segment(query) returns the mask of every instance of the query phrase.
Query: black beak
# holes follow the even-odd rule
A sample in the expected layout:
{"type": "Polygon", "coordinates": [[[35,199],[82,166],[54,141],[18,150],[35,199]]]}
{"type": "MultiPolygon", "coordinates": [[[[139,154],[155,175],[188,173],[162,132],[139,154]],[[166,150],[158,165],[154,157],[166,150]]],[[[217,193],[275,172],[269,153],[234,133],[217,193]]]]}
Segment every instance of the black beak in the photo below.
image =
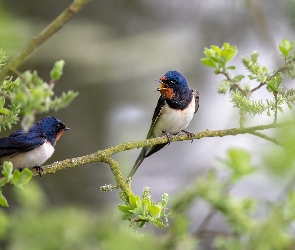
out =
{"type": "Polygon", "coordinates": [[[67,127],[63,130],[68,131],[66,130],[71,130],[71,129],[67,127]]]}

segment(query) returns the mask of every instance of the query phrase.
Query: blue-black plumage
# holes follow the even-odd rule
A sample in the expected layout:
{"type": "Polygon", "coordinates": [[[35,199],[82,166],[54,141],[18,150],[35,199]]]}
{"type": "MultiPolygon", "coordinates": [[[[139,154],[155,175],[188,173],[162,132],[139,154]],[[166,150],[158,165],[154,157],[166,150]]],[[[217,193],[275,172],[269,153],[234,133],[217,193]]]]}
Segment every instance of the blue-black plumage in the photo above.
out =
{"type": "Polygon", "coordinates": [[[70,130],[67,126],[56,117],[49,116],[39,120],[27,131],[19,130],[6,137],[0,138],[0,157],[1,159],[0,164],[2,165],[4,161],[8,161],[12,162],[13,166],[20,169],[25,168],[39,167],[52,156],[55,148],[56,142],[60,137],[65,130],[70,130]]]}
{"type": "MultiPolygon", "coordinates": [[[[161,95],[159,99],[153,115],[152,122],[146,138],[149,139],[165,135],[176,134],[183,130],[188,126],[199,107],[199,95],[197,91],[190,89],[184,76],[176,71],[172,70],[167,72],[164,76],[161,77],[159,81],[161,85],[157,90],[160,91],[161,95]]],[[[128,177],[132,177],[144,159],[164,147],[167,143],[160,144],[150,147],[146,147],[142,148],[141,152],[136,161],[128,177]]]]}

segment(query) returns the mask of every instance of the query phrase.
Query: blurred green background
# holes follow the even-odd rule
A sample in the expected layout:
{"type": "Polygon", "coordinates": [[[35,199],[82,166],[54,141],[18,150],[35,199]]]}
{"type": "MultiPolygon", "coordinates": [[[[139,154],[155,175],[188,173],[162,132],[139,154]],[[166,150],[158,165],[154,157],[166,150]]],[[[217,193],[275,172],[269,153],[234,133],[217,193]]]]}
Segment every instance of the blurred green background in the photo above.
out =
{"type": "MultiPolygon", "coordinates": [[[[171,69],[180,71],[187,79],[191,88],[197,89],[200,94],[200,108],[189,127],[188,131],[201,131],[205,129],[220,129],[238,126],[237,111],[233,109],[228,97],[217,95],[216,84],[222,77],[213,75],[211,71],[200,63],[204,47],[219,45],[228,42],[239,47],[239,55],[249,54],[256,49],[260,52],[262,63],[271,68],[283,63],[279,56],[277,45],[281,39],[295,40],[294,31],[295,1],[291,0],[222,0],[189,0],[185,1],[177,0],[149,1],[115,0],[113,1],[93,1],[64,26],[60,31],[39,48],[19,70],[36,69],[44,80],[49,80],[49,73],[55,60],[64,59],[66,63],[63,77],[56,83],[55,90],[57,95],[69,89],[79,91],[80,95],[68,108],[49,114],[59,117],[72,131],[64,135],[57,145],[55,154],[47,163],[84,155],[127,141],[144,139],[148,130],[159,93],[155,91],[159,84],[155,80],[171,69]]],[[[83,231],[98,232],[93,238],[93,245],[70,245],[59,248],[52,245],[50,249],[115,249],[96,244],[102,236],[97,236],[99,229],[106,224],[111,228],[118,230],[117,224],[123,224],[117,214],[116,206],[119,201],[118,192],[103,193],[98,188],[107,183],[114,183],[109,167],[102,163],[96,163],[74,169],[62,171],[34,180],[45,194],[46,204],[39,212],[40,218],[33,213],[32,222],[41,220],[51,206],[57,210],[49,210],[48,218],[53,214],[60,214],[61,226],[66,219],[73,231],[76,225],[83,231]],[[83,216],[91,216],[91,226],[83,220],[83,216]]],[[[189,183],[212,167],[216,156],[223,156],[229,146],[243,147],[258,155],[263,153],[265,142],[250,135],[241,135],[233,138],[223,138],[203,139],[192,144],[188,141],[174,143],[166,147],[158,153],[145,160],[132,182],[134,191],[140,194],[144,186],[150,186],[154,198],[160,201],[161,194],[165,192],[172,196],[189,183]]],[[[0,46],[9,56],[13,56],[23,47],[65,8],[69,5],[72,1],[33,1],[1,0],[0,5],[0,46]]],[[[262,199],[268,199],[270,193],[275,194],[277,189],[277,182],[258,173],[235,188],[236,193],[242,195],[252,195],[262,199]]],[[[28,243],[28,248],[17,245],[11,249],[48,249],[40,247],[43,243],[36,244],[37,240],[55,231],[46,223],[54,223],[46,220],[43,229],[32,230],[32,234],[20,236],[19,241],[24,237],[31,238],[34,234],[34,243],[28,243]]],[[[115,159],[121,164],[123,173],[128,174],[140,150],[133,150],[116,155],[115,159]]],[[[207,213],[207,206],[200,202],[191,209],[191,230],[198,228],[202,217],[207,213]]],[[[9,213],[17,212],[21,219],[21,212],[10,187],[5,187],[4,194],[11,194],[9,213]]],[[[218,215],[210,226],[224,228],[224,222],[218,215]]],[[[238,56],[234,63],[239,65],[237,70],[244,71],[238,56]]],[[[267,123],[269,117],[260,117],[256,122],[267,123]]],[[[211,238],[204,238],[202,245],[206,247],[211,238]]],[[[90,244],[92,240],[86,240],[84,234],[76,234],[90,244]]],[[[69,237],[76,238],[75,232],[68,232],[69,237]]],[[[147,231],[160,232],[153,228],[147,227],[147,231]]],[[[67,242],[67,236],[56,235],[67,242]]],[[[8,135],[12,131],[4,131],[1,136],[8,135]]],[[[166,234],[163,228],[160,234],[166,234]]],[[[28,212],[32,209],[23,209],[28,212]]]]}

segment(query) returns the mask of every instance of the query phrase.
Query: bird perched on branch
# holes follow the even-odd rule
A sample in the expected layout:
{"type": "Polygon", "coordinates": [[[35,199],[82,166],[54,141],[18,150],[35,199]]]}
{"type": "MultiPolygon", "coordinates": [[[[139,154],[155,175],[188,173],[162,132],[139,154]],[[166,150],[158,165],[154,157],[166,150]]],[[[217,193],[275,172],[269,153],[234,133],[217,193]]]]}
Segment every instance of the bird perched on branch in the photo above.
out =
{"type": "MultiPolygon", "coordinates": [[[[152,122],[146,138],[148,139],[166,135],[169,142],[172,133],[173,136],[181,131],[191,135],[191,133],[183,130],[188,126],[199,107],[199,95],[197,91],[190,89],[185,78],[178,71],[168,71],[165,75],[161,77],[159,81],[161,85],[157,90],[160,91],[161,95],[159,99],[153,115],[152,122]]],[[[136,161],[128,177],[132,177],[144,159],[156,152],[165,146],[167,143],[160,144],[150,147],[143,147],[141,152],[136,161]]]]}
{"type": "Polygon", "coordinates": [[[39,172],[40,177],[42,173],[42,169],[41,165],[51,157],[55,149],[56,141],[60,138],[64,131],[71,130],[56,117],[49,116],[39,120],[26,132],[22,130],[19,130],[6,137],[0,138],[0,164],[2,165],[4,161],[9,161],[13,164],[14,168],[20,169],[36,167],[39,172]]]}

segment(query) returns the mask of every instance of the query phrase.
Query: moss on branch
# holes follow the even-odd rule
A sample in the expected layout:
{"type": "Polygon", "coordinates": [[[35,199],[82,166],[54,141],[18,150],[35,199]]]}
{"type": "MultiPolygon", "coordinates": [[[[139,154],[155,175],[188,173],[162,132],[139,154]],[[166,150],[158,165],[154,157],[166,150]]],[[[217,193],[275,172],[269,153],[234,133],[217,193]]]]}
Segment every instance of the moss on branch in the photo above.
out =
{"type": "MultiPolygon", "coordinates": [[[[44,166],[43,175],[48,174],[52,174],[60,170],[81,166],[95,162],[104,162],[110,165],[112,171],[117,183],[118,187],[128,196],[132,192],[128,184],[125,182],[120,170],[120,165],[115,161],[111,157],[111,155],[121,152],[134,149],[169,142],[166,136],[154,138],[138,141],[125,142],[119,145],[102,150],[100,150],[94,153],[87,155],[70,159],[68,159],[48,165],[44,166]]],[[[201,132],[193,133],[192,138],[186,134],[182,134],[176,135],[171,137],[171,141],[180,141],[189,140],[193,139],[198,140],[202,138],[215,137],[233,136],[241,134],[252,134],[257,135],[256,131],[259,131],[276,128],[281,128],[286,126],[295,125],[289,122],[284,123],[273,124],[255,126],[243,128],[234,128],[222,130],[206,130],[201,132]]],[[[38,176],[39,174],[37,170],[33,169],[33,175],[38,176]]],[[[269,140],[273,142],[273,140],[269,140]]]]}

